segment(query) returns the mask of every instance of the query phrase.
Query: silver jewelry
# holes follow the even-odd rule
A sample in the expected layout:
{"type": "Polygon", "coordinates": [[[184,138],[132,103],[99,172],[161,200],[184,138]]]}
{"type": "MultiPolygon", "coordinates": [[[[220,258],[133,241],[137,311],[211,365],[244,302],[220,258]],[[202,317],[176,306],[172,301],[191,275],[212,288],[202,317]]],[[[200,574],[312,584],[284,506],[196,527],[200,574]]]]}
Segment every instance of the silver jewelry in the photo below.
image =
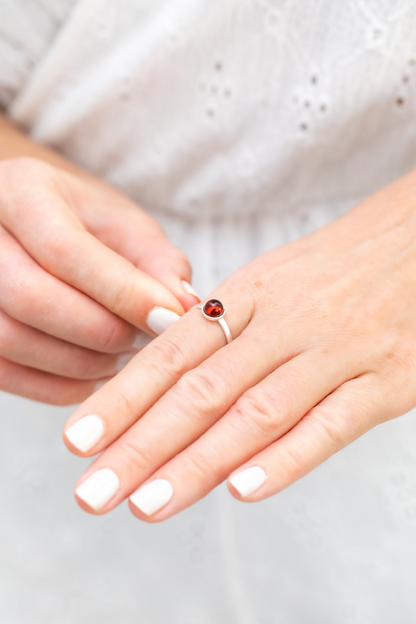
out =
{"type": "Polygon", "coordinates": [[[194,306],[201,309],[203,317],[209,321],[217,321],[219,324],[223,332],[228,345],[233,339],[229,328],[224,318],[225,313],[225,309],[222,303],[218,300],[214,299],[211,299],[204,304],[202,303],[194,306]]]}

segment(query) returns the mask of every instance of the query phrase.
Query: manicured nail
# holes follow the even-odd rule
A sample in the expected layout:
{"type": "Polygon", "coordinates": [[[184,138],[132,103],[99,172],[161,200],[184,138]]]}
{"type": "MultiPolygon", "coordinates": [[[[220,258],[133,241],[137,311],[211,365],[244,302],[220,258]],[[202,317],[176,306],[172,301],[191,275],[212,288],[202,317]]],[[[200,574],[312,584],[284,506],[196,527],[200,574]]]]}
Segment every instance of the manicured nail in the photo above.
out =
{"type": "Polygon", "coordinates": [[[137,350],[137,351],[142,349],[150,343],[154,338],[148,334],[143,331],[139,331],[137,334],[135,339],[131,347],[132,349],[137,350]]]}
{"type": "Polygon", "coordinates": [[[181,281],[184,291],[198,299],[199,303],[201,300],[200,298],[191,285],[191,284],[184,280],[181,280],[181,281]]]}
{"type": "Polygon", "coordinates": [[[172,324],[180,318],[179,315],[172,311],[161,307],[155,307],[149,313],[146,321],[148,326],[152,331],[158,335],[162,334],[165,330],[169,328],[172,324]]]}
{"type": "Polygon", "coordinates": [[[87,452],[94,447],[101,437],[104,431],[103,421],[96,415],[92,414],[82,418],[75,423],[66,430],[65,435],[72,445],[82,452],[87,452]]]}
{"type": "Polygon", "coordinates": [[[121,354],[118,358],[116,366],[116,371],[119,372],[130,362],[137,353],[133,352],[129,351],[131,352],[126,352],[121,354]]]}
{"type": "Polygon", "coordinates": [[[106,469],[102,469],[94,473],[78,487],[75,491],[78,497],[94,510],[98,511],[103,508],[108,501],[111,500],[119,488],[119,480],[116,474],[111,470],[107,468],[106,469]]]}
{"type": "Polygon", "coordinates": [[[254,466],[234,475],[230,480],[231,483],[240,494],[243,497],[247,497],[258,489],[266,480],[266,473],[261,467],[254,466]]]}
{"type": "Polygon", "coordinates": [[[172,485],[166,479],[156,479],[143,486],[131,495],[129,500],[141,511],[149,517],[166,505],[172,497],[173,493],[172,485]]]}

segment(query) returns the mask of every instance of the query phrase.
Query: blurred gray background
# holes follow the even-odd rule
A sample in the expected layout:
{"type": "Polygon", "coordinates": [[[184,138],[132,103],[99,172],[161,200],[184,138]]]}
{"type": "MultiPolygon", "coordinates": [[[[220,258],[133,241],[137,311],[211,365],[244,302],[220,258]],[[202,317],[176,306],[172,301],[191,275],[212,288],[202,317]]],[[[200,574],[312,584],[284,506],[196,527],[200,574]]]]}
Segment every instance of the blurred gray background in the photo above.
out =
{"type": "Polygon", "coordinates": [[[416,423],[415,412],[377,428],[280,495],[252,506],[235,501],[223,486],[182,514],[162,524],[149,525],[134,518],[125,503],[107,516],[92,517],[79,509],[72,496],[73,484],[89,462],[70,455],[61,439],[62,426],[73,409],[49,407],[0,393],[1,428],[0,445],[0,476],[1,498],[0,535],[0,624],[274,624],[408,624],[415,620],[416,536],[416,423]]]}

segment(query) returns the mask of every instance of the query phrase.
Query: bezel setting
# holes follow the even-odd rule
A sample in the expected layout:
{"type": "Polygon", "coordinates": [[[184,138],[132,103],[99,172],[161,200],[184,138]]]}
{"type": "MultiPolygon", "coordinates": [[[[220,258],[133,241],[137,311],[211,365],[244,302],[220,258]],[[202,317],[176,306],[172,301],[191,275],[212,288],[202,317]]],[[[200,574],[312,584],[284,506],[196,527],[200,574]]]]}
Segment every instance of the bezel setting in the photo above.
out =
{"type": "Polygon", "coordinates": [[[203,316],[208,320],[211,321],[218,321],[224,317],[226,311],[221,301],[220,301],[216,299],[210,299],[201,308],[203,316]],[[220,315],[216,316],[210,316],[206,311],[207,306],[208,307],[216,307],[222,309],[222,313],[220,315]]]}

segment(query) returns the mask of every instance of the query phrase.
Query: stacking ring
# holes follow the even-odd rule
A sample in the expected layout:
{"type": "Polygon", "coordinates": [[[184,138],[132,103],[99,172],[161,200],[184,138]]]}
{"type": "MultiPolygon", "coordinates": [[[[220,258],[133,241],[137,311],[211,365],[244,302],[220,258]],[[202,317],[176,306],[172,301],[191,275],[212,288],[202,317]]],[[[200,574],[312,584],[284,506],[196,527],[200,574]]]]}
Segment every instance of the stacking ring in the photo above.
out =
{"type": "Polygon", "coordinates": [[[220,301],[215,299],[210,299],[205,304],[201,303],[194,307],[196,307],[201,309],[203,317],[209,321],[217,321],[221,327],[228,345],[232,340],[232,336],[229,328],[224,318],[225,313],[225,309],[223,305],[220,301]]]}

